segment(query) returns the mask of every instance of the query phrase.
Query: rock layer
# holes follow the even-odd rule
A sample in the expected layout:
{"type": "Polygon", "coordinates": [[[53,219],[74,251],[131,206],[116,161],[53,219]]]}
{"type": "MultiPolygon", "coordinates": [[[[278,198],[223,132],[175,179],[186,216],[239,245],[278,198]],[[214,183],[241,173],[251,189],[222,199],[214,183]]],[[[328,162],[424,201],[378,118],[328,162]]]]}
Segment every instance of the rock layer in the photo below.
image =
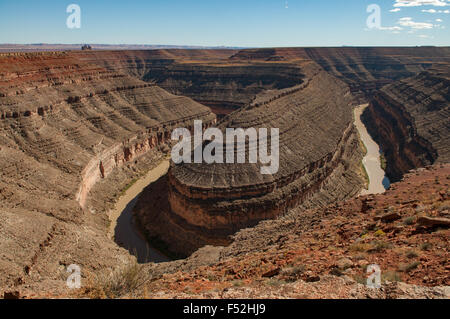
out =
{"type": "Polygon", "coordinates": [[[427,72],[423,72],[417,76],[396,82],[385,87],[373,96],[369,107],[364,115],[364,119],[372,136],[381,146],[387,160],[387,174],[393,180],[399,180],[405,172],[411,169],[425,166],[437,162],[450,162],[450,128],[449,124],[450,110],[450,79],[427,72]]]}
{"type": "MultiPolygon", "coordinates": [[[[332,184],[337,175],[343,174],[352,165],[361,161],[361,152],[352,117],[352,97],[347,86],[318,68],[312,62],[304,65],[304,81],[294,89],[264,98],[256,98],[256,102],[229,116],[220,124],[220,128],[280,128],[280,169],[275,175],[261,175],[259,164],[184,164],[171,166],[168,178],[168,200],[170,208],[165,210],[147,208],[145,203],[152,202],[153,191],[149,188],[137,205],[137,211],[148,233],[158,237],[169,245],[169,250],[184,255],[189,254],[205,244],[223,245],[229,243],[228,236],[243,228],[253,226],[263,219],[274,218],[283,214],[291,208],[308,201],[328,183],[332,184]]],[[[351,194],[360,189],[363,181],[355,175],[349,174],[343,196],[351,194]]]]}
{"type": "Polygon", "coordinates": [[[144,156],[152,157],[169,138],[173,128],[178,126],[191,127],[194,119],[202,119],[206,127],[215,123],[215,116],[208,108],[187,98],[173,95],[155,85],[80,59],[80,55],[60,52],[56,53],[26,53],[4,54],[0,57],[0,207],[2,221],[0,225],[0,249],[2,256],[0,285],[16,285],[38,280],[40,273],[45,278],[59,278],[66,270],[60,266],[73,263],[88,267],[95,267],[118,264],[118,258],[126,258],[127,254],[106,238],[107,214],[95,216],[90,213],[92,207],[85,206],[89,192],[97,182],[105,179],[118,167],[134,163],[144,156]]]}

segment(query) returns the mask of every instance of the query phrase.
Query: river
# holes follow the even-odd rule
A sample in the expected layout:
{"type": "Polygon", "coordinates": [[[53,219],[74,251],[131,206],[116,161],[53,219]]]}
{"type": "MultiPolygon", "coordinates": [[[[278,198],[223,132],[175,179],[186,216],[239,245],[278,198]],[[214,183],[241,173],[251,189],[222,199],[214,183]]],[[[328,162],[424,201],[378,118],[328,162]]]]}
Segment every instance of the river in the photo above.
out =
{"type": "Polygon", "coordinates": [[[368,189],[361,192],[361,195],[376,194],[384,193],[390,185],[390,182],[381,166],[380,154],[380,147],[372,138],[361,120],[361,116],[365,109],[367,108],[368,104],[360,105],[354,109],[355,121],[355,125],[357,128],[361,139],[367,149],[367,153],[363,159],[363,164],[367,172],[369,179],[369,185],[368,189]]]}
{"type": "Polygon", "coordinates": [[[154,182],[167,173],[170,161],[165,160],[156,167],[148,172],[144,177],[136,181],[119,199],[114,208],[110,211],[109,216],[111,222],[109,230],[109,236],[114,239],[118,245],[128,250],[137,257],[138,263],[157,262],[165,262],[171,260],[160,252],[149,245],[144,235],[140,232],[135,224],[132,211],[142,191],[150,184],[154,182]]]}

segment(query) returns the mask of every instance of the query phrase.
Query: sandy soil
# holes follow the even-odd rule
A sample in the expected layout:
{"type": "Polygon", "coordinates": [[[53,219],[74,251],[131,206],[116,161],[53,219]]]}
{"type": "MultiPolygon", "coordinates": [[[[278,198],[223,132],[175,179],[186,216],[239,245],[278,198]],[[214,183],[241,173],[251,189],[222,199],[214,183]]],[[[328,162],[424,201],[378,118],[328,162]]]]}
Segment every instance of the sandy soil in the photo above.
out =
{"type": "Polygon", "coordinates": [[[131,252],[136,255],[139,262],[159,262],[168,261],[169,259],[154,248],[150,247],[144,237],[137,229],[134,223],[132,211],[140,194],[146,186],[154,182],[167,173],[170,164],[169,160],[165,160],[155,168],[148,172],[146,176],[135,182],[120,198],[116,204],[114,209],[110,211],[109,216],[111,222],[108,234],[111,238],[114,238],[117,243],[131,252]]]}
{"type": "Polygon", "coordinates": [[[368,104],[357,106],[354,111],[355,117],[355,126],[357,127],[360,137],[364,144],[367,150],[367,153],[363,159],[363,164],[366,170],[369,177],[369,185],[368,189],[361,192],[361,195],[376,194],[384,193],[386,189],[389,185],[389,182],[386,176],[384,171],[381,167],[380,156],[380,150],[379,146],[372,138],[369,134],[365,126],[361,120],[361,115],[364,111],[368,105],[368,104]]]}

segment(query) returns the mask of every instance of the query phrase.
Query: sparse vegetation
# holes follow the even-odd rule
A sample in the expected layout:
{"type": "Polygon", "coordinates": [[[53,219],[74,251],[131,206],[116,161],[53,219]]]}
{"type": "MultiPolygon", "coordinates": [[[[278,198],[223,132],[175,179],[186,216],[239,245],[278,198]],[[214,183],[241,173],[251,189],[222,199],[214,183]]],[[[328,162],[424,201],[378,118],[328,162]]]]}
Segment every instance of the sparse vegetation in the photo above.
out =
{"type": "Polygon", "coordinates": [[[367,284],[367,278],[361,275],[354,275],[353,278],[356,282],[360,284],[365,285],[367,284]]]}
{"type": "Polygon", "coordinates": [[[393,282],[398,282],[402,281],[401,276],[398,272],[394,271],[388,271],[383,273],[382,274],[382,282],[388,282],[386,281],[393,282]]]}
{"type": "Polygon", "coordinates": [[[378,237],[383,236],[385,236],[386,235],[384,231],[380,229],[378,230],[373,234],[378,237]]]}
{"type": "Polygon", "coordinates": [[[368,243],[355,243],[349,247],[350,251],[363,252],[365,252],[369,250],[372,246],[368,243]]]}
{"type": "Polygon", "coordinates": [[[426,251],[430,250],[431,249],[433,245],[430,243],[428,242],[424,242],[426,243],[422,243],[420,247],[421,250],[426,251]]]}
{"type": "Polygon", "coordinates": [[[415,222],[415,217],[413,216],[409,216],[411,217],[408,217],[403,220],[403,224],[406,225],[413,225],[415,222]]]}
{"type": "Polygon", "coordinates": [[[380,164],[381,168],[385,171],[387,167],[387,161],[383,153],[381,153],[380,156],[380,164]]]}
{"type": "Polygon", "coordinates": [[[369,243],[356,243],[350,246],[349,249],[350,251],[359,252],[370,252],[368,253],[380,252],[386,249],[388,249],[392,248],[392,244],[388,243],[389,242],[377,241],[373,241],[369,243]]]}
{"type": "Polygon", "coordinates": [[[119,197],[124,195],[127,191],[128,190],[139,180],[139,177],[135,177],[137,178],[132,179],[122,190],[119,196],[119,197]]]}
{"type": "Polygon", "coordinates": [[[265,284],[273,287],[279,287],[287,283],[283,280],[281,280],[276,278],[272,278],[267,280],[266,279],[265,284]]]}
{"type": "Polygon", "coordinates": [[[371,243],[372,247],[369,251],[372,252],[380,252],[384,250],[392,248],[392,244],[386,242],[380,241],[376,241],[371,243]]]}
{"type": "Polygon", "coordinates": [[[135,294],[150,280],[150,274],[144,270],[145,269],[135,261],[118,268],[109,274],[103,273],[98,276],[84,289],[83,294],[88,297],[97,299],[102,298],[118,298],[135,294]]]}
{"type": "Polygon", "coordinates": [[[419,256],[417,252],[413,250],[411,250],[406,253],[406,257],[410,259],[417,258],[419,256]]]}
{"type": "Polygon", "coordinates": [[[420,262],[419,261],[415,261],[408,264],[406,264],[400,265],[399,270],[403,272],[409,272],[417,268],[420,264],[420,262]]]}
{"type": "Polygon", "coordinates": [[[280,274],[281,277],[288,282],[293,282],[298,280],[303,272],[305,271],[306,267],[303,265],[296,265],[298,266],[288,267],[283,269],[280,274]]]}

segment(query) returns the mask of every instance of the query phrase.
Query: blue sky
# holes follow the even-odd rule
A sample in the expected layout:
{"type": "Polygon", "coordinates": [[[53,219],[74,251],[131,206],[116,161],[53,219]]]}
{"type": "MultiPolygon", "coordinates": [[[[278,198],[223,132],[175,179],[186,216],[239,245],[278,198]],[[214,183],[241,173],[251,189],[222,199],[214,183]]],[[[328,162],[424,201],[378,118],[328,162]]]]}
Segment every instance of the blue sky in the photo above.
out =
{"type": "Polygon", "coordinates": [[[266,47],[277,46],[337,46],[348,45],[371,46],[433,45],[450,46],[450,0],[231,0],[145,0],[139,1],[65,0],[16,0],[10,1],[0,0],[0,43],[91,43],[114,44],[155,44],[178,45],[266,47]],[[66,11],[67,5],[74,3],[81,7],[81,29],[68,29],[65,21],[69,15],[66,11]],[[381,10],[381,28],[369,29],[366,23],[369,14],[366,10],[369,4],[377,4],[381,10]]]}

